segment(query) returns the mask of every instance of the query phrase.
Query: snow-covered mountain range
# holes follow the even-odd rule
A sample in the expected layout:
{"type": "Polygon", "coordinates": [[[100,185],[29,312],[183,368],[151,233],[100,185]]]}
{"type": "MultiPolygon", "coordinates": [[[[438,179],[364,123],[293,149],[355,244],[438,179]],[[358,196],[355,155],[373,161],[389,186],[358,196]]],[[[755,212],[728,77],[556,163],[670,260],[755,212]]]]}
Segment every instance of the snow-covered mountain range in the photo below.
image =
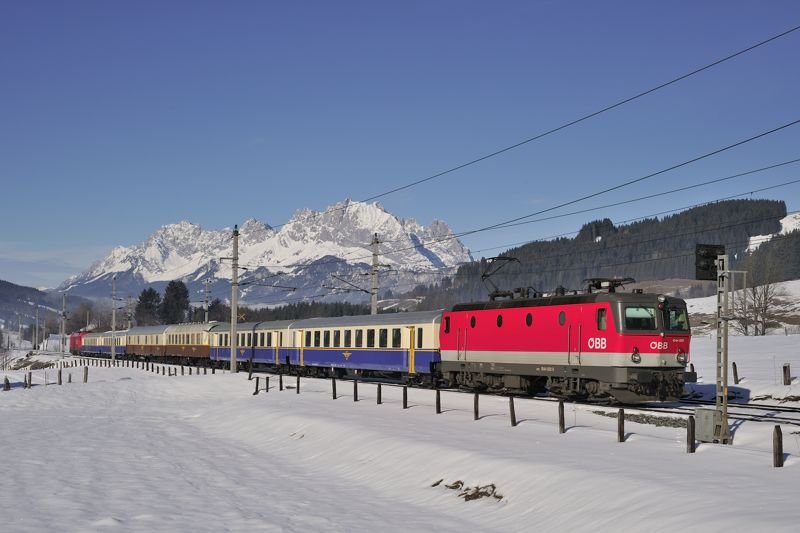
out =
{"type": "MultiPolygon", "coordinates": [[[[369,288],[369,278],[363,275],[372,267],[371,240],[378,233],[382,291],[389,288],[396,292],[409,289],[418,284],[441,279],[433,271],[472,260],[471,255],[444,221],[434,221],[426,228],[412,219],[401,219],[389,213],[379,204],[346,200],[319,212],[308,209],[298,210],[289,222],[277,229],[254,219],[246,220],[239,229],[239,264],[246,268],[240,272],[243,302],[253,305],[273,305],[305,298],[363,300],[367,296],[355,287],[369,288]]],[[[232,256],[232,229],[208,230],[190,222],[182,221],[161,227],[142,244],[115,247],[107,257],[95,263],[86,271],[65,281],[58,289],[82,296],[108,298],[111,293],[111,277],[116,274],[118,295],[135,297],[148,285],[160,290],[171,280],[181,280],[188,285],[192,301],[203,300],[204,280],[210,280],[211,296],[225,300],[230,298],[231,263],[220,259],[232,256]]]]}

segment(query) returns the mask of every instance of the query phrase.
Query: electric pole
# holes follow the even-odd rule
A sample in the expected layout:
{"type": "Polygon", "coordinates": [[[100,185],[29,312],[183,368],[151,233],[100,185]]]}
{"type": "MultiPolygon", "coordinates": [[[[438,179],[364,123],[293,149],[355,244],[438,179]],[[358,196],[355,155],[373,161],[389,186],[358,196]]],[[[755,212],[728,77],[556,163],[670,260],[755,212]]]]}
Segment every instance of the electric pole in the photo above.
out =
{"type": "Polygon", "coordinates": [[[717,345],[716,371],[715,418],[714,437],[715,441],[724,444],[731,444],[731,435],[728,420],[728,359],[729,309],[730,275],[728,268],[728,254],[719,254],[716,259],[717,275],[717,311],[716,315],[717,345]]]}
{"type": "Polygon", "coordinates": [[[209,308],[210,286],[211,282],[212,282],[210,278],[206,278],[203,282],[205,286],[204,291],[205,295],[204,296],[204,323],[209,324],[209,308]]]}
{"type": "Polygon", "coordinates": [[[111,348],[111,360],[115,362],[116,352],[116,308],[117,304],[116,289],[116,274],[112,276],[112,325],[111,348]]]}
{"type": "Polygon", "coordinates": [[[237,343],[238,298],[238,237],[239,239],[238,225],[235,225],[233,235],[232,275],[231,288],[231,317],[230,340],[230,371],[234,373],[238,372],[237,357],[236,353],[238,348],[237,343]]]}
{"type": "Polygon", "coordinates": [[[129,294],[127,300],[126,313],[127,329],[131,329],[132,325],[133,317],[133,313],[132,296],[129,294]]]}
{"type": "Polygon", "coordinates": [[[65,323],[66,317],[66,294],[62,294],[62,305],[60,327],[60,343],[62,355],[66,352],[65,347],[66,347],[65,338],[66,327],[65,323]]]}
{"type": "Polygon", "coordinates": [[[33,349],[35,350],[37,349],[39,334],[39,320],[38,303],[36,306],[36,320],[35,335],[33,345],[33,349]]]}
{"type": "Polygon", "coordinates": [[[379,243],[378,234],[375,233],[371,244],[373,253],[371,278],[372,282],[371,293],[371,315],[377,315],[378,299],[378,247],[379,243]]]}

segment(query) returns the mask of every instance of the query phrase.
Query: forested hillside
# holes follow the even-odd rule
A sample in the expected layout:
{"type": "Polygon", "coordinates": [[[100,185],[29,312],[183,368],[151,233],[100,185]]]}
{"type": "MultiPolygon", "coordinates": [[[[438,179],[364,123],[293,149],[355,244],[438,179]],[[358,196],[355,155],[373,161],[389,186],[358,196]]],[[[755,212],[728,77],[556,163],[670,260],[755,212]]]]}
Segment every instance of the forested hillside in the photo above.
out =
{"type": "MultiPolygon", "coordinates": [[[[575,237],[533,242],[507,251],[501,255],[518,259],[507,264],[490,279],[501,289],[530,288],[540,292],[549,292],[560,286],[570,290],[584,288],[583,280],[592,277],[632,277],[638,281],[677,278],[690,279],[694,277],[696,244],[724,244],[734,266],[748,259],[746,252],[750,236],[770,234],[780,231],[780,219],[787,215],[785,202],[768,200],[732,200],[695,208],[659,219],[652,218],[616,227],[608,218],[585,224],[575,237]]],[[[485,300],[490,289],[480,280],[489,263],[482,259],[463,266],[452,276],[436,284],[415,289],[414,295],[424,297],[422,308],[432,309],[448,307],[455,302],[485,300]]],[[[764,245],[754,253],[766,265],[768,255],[771,266],[770,277],[784,279],[800,278],[800,239],[789,236],[764,245]]]]}

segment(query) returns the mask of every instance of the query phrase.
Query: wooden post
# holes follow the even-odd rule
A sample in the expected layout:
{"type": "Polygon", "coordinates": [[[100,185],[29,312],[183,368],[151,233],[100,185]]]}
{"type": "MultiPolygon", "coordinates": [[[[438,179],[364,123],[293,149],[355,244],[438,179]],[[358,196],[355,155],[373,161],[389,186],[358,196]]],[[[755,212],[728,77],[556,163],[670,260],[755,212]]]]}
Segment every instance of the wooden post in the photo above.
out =
{"type": "Polygon", "coordinates": [[[618,426],[617,430],[618,436],[618,442],[623,443],[625,440],[624,421],[624,409],[620,408],[618,411],[618,426]]]}
{"type": "Polygon", "coordinates": [[[5,376],[4,379],[4,391],[9,391],[10,389],[10,384],[9,380],[7,376],[5,376]]]}
{"type": "Polygon", "coordinates": [[[283,381],[282,374],[279,374],[279,390],[282,391],[283,391],[283,381]]]}
{"type": "Polygon", "coordinates": [[[511,425],[512,427],[516,427],[517,423],[515,412],[514,397],[510,395],[509,400],[509,405],[510,419],[511,425]]]}
{"type": "Polygon", "coordinates": [[[248,380],[252,380],[253,364],[253,360],[252,355],[251,357],[248,361],[248,380]]]}
{"type": "Polygon", "coordinates": [[[72,383],[72,376],[70,372],[68,375],[68,383],[72,383]]]}
{"type": "Polygon", "coordinates": [[[193,369],[190,365],[188,369],[189,373],[189,376],[191,376],[193,371],[193,369]]]}
{"type": "Polygon", "coordinates": [[[403,409],[407,409],[408,407],[408,403],[407,398],[408,400],[407,391],[407,386],[403,386],[403,409]]]}
{"type": "Polygon", "coordinates": [[[780,426],[776,425],[774,429],[773,440],[773,467],[783,467],[784,463],[783,452],[782,431],[780,426]]]}
{"type": "Polygon", "coordinates": [[[253,394],[254,395],[258,395],[259,391],[259,378],[257,375],[255,385],[255,390],[253,394]]]}
{"type": "Polygon", "coordinates": [[[87,366],[85,367],[84,368],[84,373],[83,382],[86,383],[88,382],[88,366],[87,366]]]}
{"type": "Polygon", "coordinates": [[[382,390],[381,383],[378,383],[377,388],[377,405],[381,405],[382,403],[382,390]]]}
{"type": "Polygon", "coordinates": [[[353,385],[353,401],[356,402],[358,401],[358,380],[354,378],[353,385]]]}
{"type": "Polygon", "coordinates": [[[28,387],[29,389],[32,388],[32,372],[28,372],[27,375],[28,383],[28,387]]]}
{"type": "Polygon", "coordinates": [[[695,428],[695,417],[690,415],[687,424],[687,436],[686,449],[687,453],[695,453],[696,449],[695,428]]]}
{"type": "Polygon", "coordinates": [[[181,375],[184,376],[185,374],[185,369],[184,365],[181,365],[181,375]]]}
{"type": "Polygon", "coordinates": [[[787,385],[791,385],[791,377],[790,364],[786,362],[783,366],[783,384],[789,386],[787,385]]]}
{"type": "Polygon", "coordinates": [[[564,409],[564,404],[563,400],[559,400],[558,407],[559,431],[560,434],[564,434],[566,430],[565,426],[564,409]]]}
{"type": "Polygon", "coordinates": [[[203,375],[207,375],[207,367],[203,367],[203,375]]]}
{"type": "Polygon", "coordinates": [[[436,414],[441,414],[441,391],[437,388],[435,392],[435,406],[436,414]]]}
{"type": "Polygon", "coordinates": [[[215,374],[215,367],[212,367],[212,375],[215,374]]]}
{"type": "Polygon", "coordinates": [[[335,377],[333,378],[332,379],[332,398],[333,400],[337,399],[336,379],[335,377]]]}
{"type": "Polygon", "coordinates": [[[265,378],[265,392],[269,393],[269,383],[270,377],[268,374],[265,378]]]}
{"type": "Polygon", "coordinates": [[[479,420],[479,396],[478,392],[474,392],[474,420],[479,420]]]}
{"type": "Polygon", "coordinates": [[[59,386],[62,385],[62,369],[59,368],[57,376],[57,382],[59,386]]]}
{"type": "Polygon", "coordinates": [[[737,362],[732,362],[732,367],[734,379],[734,384],[739,384],[740,380],[739,381],[738,369],[736,363],[737,362]]]}
{"type": "Polygon", "coordinates": [[[296,394],[299,394],[300,392],[300,376],[298,373],[296,380],[296,394]]]}

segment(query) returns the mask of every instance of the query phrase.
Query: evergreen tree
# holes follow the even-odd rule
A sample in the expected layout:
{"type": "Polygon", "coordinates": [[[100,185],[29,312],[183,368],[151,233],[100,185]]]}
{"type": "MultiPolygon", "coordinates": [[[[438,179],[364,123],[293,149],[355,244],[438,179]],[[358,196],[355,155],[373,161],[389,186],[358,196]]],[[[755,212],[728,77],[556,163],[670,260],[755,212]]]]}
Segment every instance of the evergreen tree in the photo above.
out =
{"type": "Polygon", "coordinates": [[[135,319],[138,326],[145,326],[156,325],[160,323],[160,307],[162,302],[160,294],[152,288],[148,288],[143,290],[139,297],[138,301],[135,308],[135,319]]]}
{"type": "Polygon", "coordinates": [[[185,284],[181,281],[170,281],[165,290],[164,296],[160,308],[160,317],[163,323],[168,324],[175,324],[184,322],[189,310],[189,292],[185,284]]]}

